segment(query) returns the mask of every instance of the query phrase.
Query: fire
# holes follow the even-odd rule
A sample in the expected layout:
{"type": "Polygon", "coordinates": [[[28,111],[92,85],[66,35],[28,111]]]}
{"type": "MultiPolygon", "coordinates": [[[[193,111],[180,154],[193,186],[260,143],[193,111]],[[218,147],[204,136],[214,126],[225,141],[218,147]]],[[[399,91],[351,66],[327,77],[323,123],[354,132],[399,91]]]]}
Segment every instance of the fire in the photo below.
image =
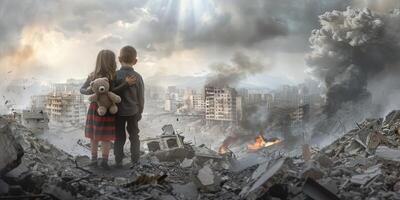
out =
{"type": "Polygon", "coordinates": [[[221,155],[227,153],[229,151],[227,147],[225,145],[221,145],[219,148],[218,153],[221,155]]]}
{"type": "Polygon", "coordinates": [[[262,135],[260,134],[255,138],[255,142],[247,145],[247,148],[250,150],[256,150],[273,145],[277,144],[283,141],[277,138],[274,138],[266,141],[262,135]]]}
{"type": "Polygon", "coordinates": [[[230,151],[229,146],[236,142],[237,141],[239,137],[238,136],[234,134],[234,135],[229,136],[226,138],[218,149],[218,153],[221,155],[225,154],[229,152],[231,152],[231,149],[230,151]]]}

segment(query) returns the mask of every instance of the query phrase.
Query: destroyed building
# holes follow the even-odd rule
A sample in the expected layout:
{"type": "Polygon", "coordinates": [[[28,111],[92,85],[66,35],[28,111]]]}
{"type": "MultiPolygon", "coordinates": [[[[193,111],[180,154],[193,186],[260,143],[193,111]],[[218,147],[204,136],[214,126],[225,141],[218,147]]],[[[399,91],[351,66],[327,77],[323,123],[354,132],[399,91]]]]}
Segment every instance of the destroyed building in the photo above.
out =
{"type": "Polygon", "coordinates": [[[188,102],[188,106],[189,110],[193,111],[197,113],[205,113],[205,107],[206,109],[205,103],[205,99],[203,94],[195,94],[191,93],[193,94],[188,95],[187,100],[188,102]]]}
{"type": "Polygon", "coordinates": [[[49,94],[47,98],[46,111],[52,123],[66,124],[71,125],[83,125],[86,119],[87,105],[84,96],[78,93],[66,93],[60,92],[62,93],[55,93],[49,94]]]}
{"type": "Polygon", "coordinates": [[[35,133],[42,133],[50,128],[49,127],[48,125],[49,123],[49,118],[46,112],[41,111],[43,110],[38,111],[30,110],[23,110],[21,117],[21,121],[22,125],[23,125],[35,133]]]}
{"type": "Polygon", "coordinates": [[[226,124],[235,124],[241,119],[242,113],[242,108],[241,97],[237,93],[235,89],[227,87],[220,88],[208,86],[204,88],[205,100],[206,109],[205,107],[206,114],[205,118],[207,123],[213,124],[217,123],[226,124]]]}
{"type": "Polygon", "coordinates": [[[45,111],[47,102],[48,100],[48,95],[33,95],[32,97],[31,95],[30,110],[35,111],[45,111]]]}

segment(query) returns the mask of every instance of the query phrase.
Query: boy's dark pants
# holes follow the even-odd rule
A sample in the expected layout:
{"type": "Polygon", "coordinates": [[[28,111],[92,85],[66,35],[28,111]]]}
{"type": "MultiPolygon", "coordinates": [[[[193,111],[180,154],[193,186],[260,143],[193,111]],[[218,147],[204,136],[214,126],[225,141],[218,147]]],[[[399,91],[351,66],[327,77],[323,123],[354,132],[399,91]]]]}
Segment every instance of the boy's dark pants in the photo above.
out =
{"type": "Polygon", "coordinates": [[[117,116],[116,119],[116,137],[114,145],[114,151],[115,159],[116,163],[122,163],[122,160],[124,156],[124,152],[123,150],[126,139],[126,129],[129,135],[129,139],[131,144],[130,148],[131,154],[131,159],[132,163],[139,161],[140,153],[140,145],[139,136],[138,119],[139,114],[135,114],[137,115],[129,116],[117,116]]]}

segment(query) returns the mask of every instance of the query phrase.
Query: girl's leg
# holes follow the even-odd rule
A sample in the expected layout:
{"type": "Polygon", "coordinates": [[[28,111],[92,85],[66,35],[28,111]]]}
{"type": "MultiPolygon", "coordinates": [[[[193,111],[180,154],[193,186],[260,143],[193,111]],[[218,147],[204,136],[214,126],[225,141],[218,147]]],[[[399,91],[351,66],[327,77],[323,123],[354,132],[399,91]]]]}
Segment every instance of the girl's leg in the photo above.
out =
{"type": "Polygon", "coordinates": [[[102,144],[102,157],[103,159],[108,161],[109,154],[111,142],[107,141],[103,141],[102,144]]]}
{"type": "Polygon", "coordinates": [[[109,155],[110,145],[111,143],[108,141],[103,141],[102,144],[102,158],[101,167],[105,168],[103,169],[109,170],[110,168],[108,164],[108,159],[109,155]]]}
{"type": "Polygon", "coordinates": [[[91,154],[92,158],[91,159],[92,161],[90,165],[93,166],[97,165],[98,151],[98,141],[97,141],[93,139],[91,139],[91,154]]]}

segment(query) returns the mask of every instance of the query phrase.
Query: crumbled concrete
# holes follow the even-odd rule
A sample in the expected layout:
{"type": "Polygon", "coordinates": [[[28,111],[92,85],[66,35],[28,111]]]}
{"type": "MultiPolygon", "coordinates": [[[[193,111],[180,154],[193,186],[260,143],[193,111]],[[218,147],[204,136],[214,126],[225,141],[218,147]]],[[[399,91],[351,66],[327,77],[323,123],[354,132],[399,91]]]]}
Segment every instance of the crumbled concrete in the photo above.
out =
{"type": "Polygon", "coordinates": [[[20,164],[22,156],[23,156],[24,152],[22,147],[17,141],[11,131],[10,128],[9,124],[5,119],[1,118],[0,121],[0,172],[0,176],[3,175],[20,164]]]}

